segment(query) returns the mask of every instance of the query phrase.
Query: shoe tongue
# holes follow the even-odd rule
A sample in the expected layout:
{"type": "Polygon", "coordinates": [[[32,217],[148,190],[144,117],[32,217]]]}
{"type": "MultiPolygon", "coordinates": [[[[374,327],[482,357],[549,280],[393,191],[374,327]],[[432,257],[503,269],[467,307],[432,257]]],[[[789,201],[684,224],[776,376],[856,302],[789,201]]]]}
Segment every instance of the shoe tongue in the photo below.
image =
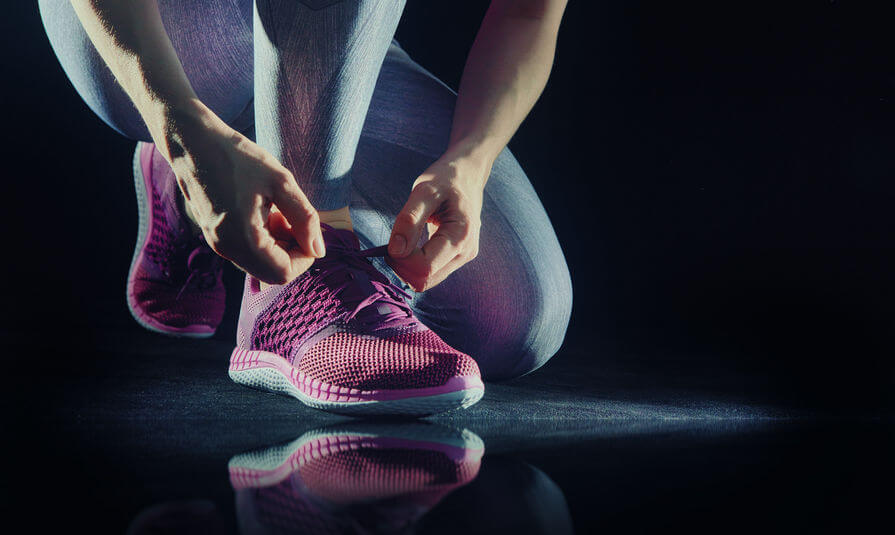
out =
{"type": "Polygon", "coordinates": [[[359,241],[355,234],[350,230],[336,229],[326,224],[321,223],[321,229],[325,245],[328,249],[333,246],[347,249],[356,250],[360,249],[359,241]]]}
{"type": "MultiPolygon", "coordinates": [[[[351,230],[336,229],[326,224],[321,224],[322,234],[327,249],[334,247],[358,251],[360,250],[359,240],[351,230]]],[[[353,288],[346,288],[348,298],[359,301],[368,296],[377,292],[371,281],[369,274],[354,268],[353,288]]],[[[396,305],[382,301],[371,304],[358,312],[358,318],[364,321],[374,320],[381,315],[387,315],[403,310],[396,305]]]]}

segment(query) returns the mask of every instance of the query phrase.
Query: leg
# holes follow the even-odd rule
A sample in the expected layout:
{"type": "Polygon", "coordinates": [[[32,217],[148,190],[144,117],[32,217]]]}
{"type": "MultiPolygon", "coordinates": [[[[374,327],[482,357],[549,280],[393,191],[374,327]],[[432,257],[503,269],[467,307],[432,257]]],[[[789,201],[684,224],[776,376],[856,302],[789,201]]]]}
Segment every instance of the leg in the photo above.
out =
{"type": "MultiPolygon", "coordinates": [[[[496,161],[485,190],[480,255],[433,289],[415,296],[413,305],[419,317],[448,343],[476,358],[485,379],[498,380],[524,375],[542,365],[559,350],[571,314],[571,284],[568,269],[552,226],[531,184],[508,149],[496,161]]],[[[355,176],[351,208],[357,232],[366,247],[387,243],[395,216],[402,206],[416,177],[446,150],[455,96],[452,91],[415,63],[394,43],[384,62],[363,131],[354,168],[355,176]]],[[[378,266],[396,280],[392,271],[383,263],[378,266]]]]}
{"type": "Polygon", "coordinates": [[[404,0],[312,1],[257,0],[254,19],[256,76],[255,81],[256,130],[258,143],[281,161],[293,174],[317,210],[332,211],[348,206],[351,168],[361,130],[380,67],[403,10],[404,0]]]}
{"type": "MultiPolygon", "coordinates": [[[[135,319],[147,329],[177,336],[211,336],[222,319],[225,293],[221,277],[221,264],[187,218],[172,169],[153,144],[137,143],[134,164],[134,180],[139,219],[136,247],[129,271],[126,295],[129,308],[135,319]]],[[[253,68],[251,14],[252,0],[158,0],[161,18],[189,79],[198,96],[218,115],[236,129],[246,129],[252,122],[253,68]]],[[[151,141],[144,122],[93,46],[67,0],[41,0],[39,6],[48,37],[63,68],[78,92],[93,111],[119,133],[136,140],[151,141]]]]}
{"type": "MultiPolygon", "coordinates": [[[[225,121],[239,131],[252,125],[252,53],[251,0],[159,0],[159,7],[163,22],[189,80],[200,99],[225,121]]],[[[68,0],[39,0],[39,8],[48,38],[67,76],[90,109],[116,131],[134,140],[151,141],[144,122],[89,40],[68,0]]]]}

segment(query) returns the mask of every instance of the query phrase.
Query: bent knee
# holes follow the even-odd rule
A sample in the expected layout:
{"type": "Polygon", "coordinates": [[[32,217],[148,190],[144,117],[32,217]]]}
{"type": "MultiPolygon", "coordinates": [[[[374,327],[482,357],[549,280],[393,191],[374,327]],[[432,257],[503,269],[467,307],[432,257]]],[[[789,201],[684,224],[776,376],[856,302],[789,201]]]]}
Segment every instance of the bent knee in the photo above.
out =
{"type": "Polygon", "coordinates": [[[499,344],[484,343],[473,356],[477,360],[484,379],[491,381],[499,381],[513,379],[535,371],[557,354],[565,338],[571,315],[572,303],[571,282],[566,269],[563,276],[557,276],[555,280],[560,287],[540,288],[526,312],[522,317],[509,340],[505,339],[499,344]]]}

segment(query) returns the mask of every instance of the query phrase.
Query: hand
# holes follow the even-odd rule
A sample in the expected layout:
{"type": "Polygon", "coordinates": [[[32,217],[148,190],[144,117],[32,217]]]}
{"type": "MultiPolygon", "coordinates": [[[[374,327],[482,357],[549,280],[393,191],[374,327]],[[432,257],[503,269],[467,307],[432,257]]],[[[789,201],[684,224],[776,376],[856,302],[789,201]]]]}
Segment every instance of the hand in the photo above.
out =
{"type": "Polygon", "coordinates": [[[485,166],[467,159],[445,155],[429,167],[414,183],[410,197],[396,218],[389,244],[386,260],[400,278],[418,292],[422,292],[440,283],[453,272],[478,255],[484,184],[490,171],[490,166],[485,166]],[[425,225],[429,225],[429,239],[420,249],[417,245],[425,225]]]}
{"type": "Polygon", "coordinates": [[[271,284],[284,284],[307,270],[315,259],[326,255],[318,214],[299,187],[291,173],[264,149],[231,128],[205,108],[198,114],[188,114],[172,121],[166,132],[167,151],[188,211],[196,221],[210,246],[217,254],[232,261],[236,266],[264,282],[271,284]]]}

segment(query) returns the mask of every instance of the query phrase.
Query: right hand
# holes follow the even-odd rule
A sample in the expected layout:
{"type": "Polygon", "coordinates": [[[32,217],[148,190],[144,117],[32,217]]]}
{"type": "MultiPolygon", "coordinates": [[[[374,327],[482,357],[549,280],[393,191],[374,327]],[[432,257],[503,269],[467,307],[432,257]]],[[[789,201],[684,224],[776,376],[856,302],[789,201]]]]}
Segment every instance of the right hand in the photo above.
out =
{"type": "Polygon", "coordinates": [[[165,135],[166,147],[159,147],[169,158],[187,207],[212,249],[244,271],[268,284],[284,284],[307,270],[315,259],[326,255],[318,214],[296,182],[292,174],[264,149],[227,125],[209,110],[202,105],[196,113],[182,113],[170,122],[165,135]]]}

